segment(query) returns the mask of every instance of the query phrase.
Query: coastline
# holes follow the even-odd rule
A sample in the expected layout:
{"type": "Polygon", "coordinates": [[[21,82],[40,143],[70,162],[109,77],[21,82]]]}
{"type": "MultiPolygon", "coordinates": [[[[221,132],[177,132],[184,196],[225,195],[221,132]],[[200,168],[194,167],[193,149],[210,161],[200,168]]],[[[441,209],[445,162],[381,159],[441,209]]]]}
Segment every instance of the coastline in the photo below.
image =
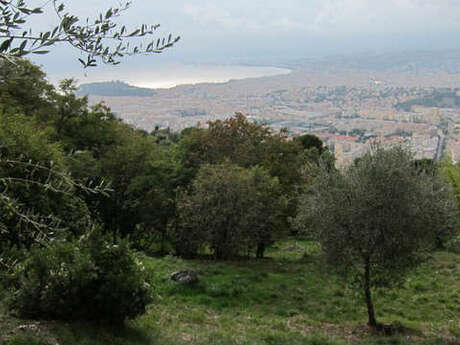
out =
{"type": "Polygon", "coordinates": [[[134,86],[156,90],[165,89],[170,89],[186,85],[211,84],[220,84],[229,82],[233,80],[239,80],[286,75],[292,73],[292,69],[285,68],[281,68],[277,66],[266,66],[223,64],[172,64],[167,66],[163,66],[161,70],[145,71],[137,71],[115,75],[101,75],[94,78],[89,78],[85,83],[109,81],[112,80],[120,80],[134,86]]]}

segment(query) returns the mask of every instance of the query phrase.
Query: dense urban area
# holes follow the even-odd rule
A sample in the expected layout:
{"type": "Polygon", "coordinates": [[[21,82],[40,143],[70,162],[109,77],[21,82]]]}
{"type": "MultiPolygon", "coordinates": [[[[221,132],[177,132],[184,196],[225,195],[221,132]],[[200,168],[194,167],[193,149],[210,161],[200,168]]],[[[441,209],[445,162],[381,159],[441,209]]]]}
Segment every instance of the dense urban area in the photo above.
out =
{"type": "Polygon", "coordinates": [[[418,158],[439,159],[444,153],[457,162],[460,157],[460,77],[457,73],[459,66],[457,53],[446,54],[420,53],[419,54],[370,56],[357,61],[350,58],[335,58],[328,61],[302,61],[281,65],[293,71],[288,75],[232,81],[219,84],[212,83],[180,86],[174,88],[153,90],[123,87],[124,96],[112,90],[117,83],[101,83],[98,89],[88,83],[80,94],[89,93],[91,103],[104,101],[127,122],[148,131],[158,128],[169,128],[173,131],[179,131],[190,126],[205,126],[207,121],[226,118],[240,111],[256,121],[266,123],[276,129],[287,128],[292,136],[311,132],[320,137],[335,154],[338,165],[347,165],[366,151],[370,143],[376,139],[386,144],[400,143],[410,146],[418,158]],[[101,96],[101,89],[106,91],[105,96],[101,96]]]}

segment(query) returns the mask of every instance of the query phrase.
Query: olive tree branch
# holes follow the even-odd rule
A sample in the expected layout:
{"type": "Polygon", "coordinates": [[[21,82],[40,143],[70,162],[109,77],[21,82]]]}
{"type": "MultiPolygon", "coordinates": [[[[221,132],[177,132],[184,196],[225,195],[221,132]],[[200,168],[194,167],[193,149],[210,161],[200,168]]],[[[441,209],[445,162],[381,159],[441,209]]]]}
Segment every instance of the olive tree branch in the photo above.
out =
{"type": "Polygon", "coordinates": [[[0,0],[0,58],[9,59],[16,57],[22,57],[29,54],[45,54],[49,52],[49,48],[59,43],[66,43],[86,54],[86,59],[78,59],[85,68],[97,66],[98,61],[108,64],[116,65],[120,63],[122,57],[143,54],[158,54],[171,47],[180,40],[180,36],[174,37],[170,34],[166,37],[153,39],[146,43],[142,42],[137,45],[130,45],[131,40],[148,36],[154,36],[160,24],[149,25],[143,24],[128,32],[126,26],[115,23],[114,19],[120,17],[131,5],[131,1],[122,1],[119,7],[109,8],[105,13],[101,13],[94,19],[87,18],[82,25],[77,16],[64,12],[65,6],[57,0],[52,0],[54,12],[56,13],[59,23],[51,30],[33,34],[32,30],[24,28],[30,16],[43,14],[45,11],[44,7],[32,8],[27,7],[24,0],[0,0]]]}

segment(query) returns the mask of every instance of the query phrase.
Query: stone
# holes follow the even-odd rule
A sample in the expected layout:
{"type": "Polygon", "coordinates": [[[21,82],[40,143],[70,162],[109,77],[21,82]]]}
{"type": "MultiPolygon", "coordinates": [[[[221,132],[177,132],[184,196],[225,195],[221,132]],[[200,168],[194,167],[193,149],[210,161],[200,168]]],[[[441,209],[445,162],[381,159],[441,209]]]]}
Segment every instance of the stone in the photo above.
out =
{"type": "Polygon", "coordinates": [[[184,285],[191,285],[196,284],[199,282],[198,273],[194,270],[182,270],[173,273],[170,275],[170,279],[184,285]]]}

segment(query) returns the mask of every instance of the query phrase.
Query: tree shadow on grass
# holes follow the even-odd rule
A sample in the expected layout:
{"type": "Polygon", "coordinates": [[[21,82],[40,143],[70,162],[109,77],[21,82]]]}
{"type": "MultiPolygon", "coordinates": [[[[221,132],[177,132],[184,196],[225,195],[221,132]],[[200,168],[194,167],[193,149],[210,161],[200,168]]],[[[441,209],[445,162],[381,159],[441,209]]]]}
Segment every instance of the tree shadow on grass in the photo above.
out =
{"type": "Polygon", "coordinates": [[[129,323],[122,325],[113,325],[101,323],[85,322],[71,322],[73,323],[55,324],[55,332],[59,342],[63,344],[98,345],[110,344],[117,345],[135,345],[140,344],[151,345],[160,344],[158,341],[158,332],[153,328],[147,331],[142,329],[137,328],[129,323]]]}

